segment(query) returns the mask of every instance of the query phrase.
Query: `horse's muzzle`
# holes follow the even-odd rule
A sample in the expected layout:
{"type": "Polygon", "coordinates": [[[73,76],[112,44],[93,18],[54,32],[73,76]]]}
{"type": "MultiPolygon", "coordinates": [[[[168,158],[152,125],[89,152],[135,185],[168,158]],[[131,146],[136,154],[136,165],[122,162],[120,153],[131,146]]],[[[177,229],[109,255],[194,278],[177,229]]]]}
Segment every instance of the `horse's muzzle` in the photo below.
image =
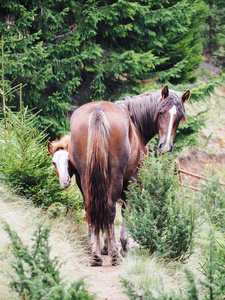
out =
{"type": "Polygon", "coordinates": [[[173,150],[173,145],[172,144],[168,145],[168,146],[163,143],[161,143],[158,145],[158,149],[159,153],[164,152],[171,153],[173,150]]]}
{"type": "Polygon", "coordinates": [[[68,177],[67,180],[63,180],[59,179],[60,185],[61,183],[61,187],[65,189],[69,187],[70,185],[70,177],[68,177]]]}

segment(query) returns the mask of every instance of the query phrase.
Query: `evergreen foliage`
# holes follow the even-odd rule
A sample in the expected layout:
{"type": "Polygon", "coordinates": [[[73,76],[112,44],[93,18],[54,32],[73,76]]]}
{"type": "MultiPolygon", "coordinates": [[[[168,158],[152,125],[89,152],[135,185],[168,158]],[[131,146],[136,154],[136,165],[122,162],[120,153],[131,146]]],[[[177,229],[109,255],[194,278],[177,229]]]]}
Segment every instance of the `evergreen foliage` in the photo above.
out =
{"type": "Polygon", "coordinates": [[[6,119],[2,118],[0,125],[0,166],[1,180],[4,181],[16,190],[18,194],[21,194],[29,198],[36,204],[46,207],[55,202],[60,202],[68,206],[72,205],[75,200],[78,207],[80,203],[83,203],[77,188],[75,186],[66,191],[61,189],[56,173],[52,166],[51,160],[47,153],[46,143],[47,135],[44,131],[39,131],[38,125],[38,115],[33,113],[26,108],[24,108],[22,102],[20,112],[13,112],[8,108],[6,106],[6,119]]]}
{"type": "Polygon", "coordinates": [[[95,299],[95,295],[90,295],[86,288],[83,280],[81,279],[73,283],[69,287],[61,280],[59,271],[60,265],[58,257],[50,258],[50,253],[51,249],[48,242],[50,230],[39,225],[32,238],[33,243],[31,249],[23,243],[16,233],[10,229],[9,225],[6,222],[5,229],[8,233],[10,238],[12,251],[15,257],[15,261],[12,266],[16,275],[13,275],[10,285],[23,299],[28,299],[37,300],[41,299],[46,300],[54,299],[67,300],[88,300],[95,299]]]}
{"type": "Polygon", "coordinates": [[[219,229],[224,232],[225,232],[225,222],[224,224],[225,216],[225,190],[224,186],[220,185],[220,181],[219,177],[214,173],[216,172],[212,172],[207,178],[208,180],[207,184],[201,186],[200,202],[202,206],[206,211],[208,216],[212,223],[216,225],[218,229],[219,229]]]}
{"type": "Polygon", "coordinates": [[[225,245],[218,242],[215,238],[215,229],[211,226],[209,234],[209,240],[207,249],[205,252],[205,263],[201,265],[201,273],[205,275],[205,280],[201,281],[201,284],[207,288],[207,291],[204,300],[208,300],[208,299],[212,300],[223,299],[225,294],[225,281],[224,283],[225,275],[225,245]]]}
{"type": "MultiPolygon", "coordinates": [[[[160,81],[182,81],[194,78],[194,71],[201,61],[201,29],[204,22],[206,9],[203,0],[162,1],[127,1],[123,0],[107,1],[88,0],[83,2],[70,0],[58,1],[29,1],[15,0],[1,2],[0,19],[0,33],[4,38],[5,60],[5,79],[14,84],[23,83],[23,96],[25,105],[38,111],[42,109],[40,116],[42,129],[52,124],[48,130],[52,138],[62,134],[69,128],[65,113],[70,108],[69,104],[80,105],[88,101],[102,99],[106,100],[111,99],[116,100],[121,93],[129,91],[132,86],[136,86],[142,80],[156,78],[160,81]]],[[[8,104],[18,106],[17,92],[8,104]]]]}
{"type": "Polygon", "coordinates": [[[135,256],[135,250],[131,253],[130,257],[125,258],[125,260],[122,264],[122,271],[120,275],[120,279],[126,294],[128,295],[129,299],[160,300],[177,300],[175,299],[184,300],[221,300],[224,298],[225,288],[224,280],[225,276],[225,248],[224,244],[218,242],[215,237],[215,226],[213,230],[210,224],[210,231],[208,234],[208,243],[204,246],[203,253],[200,259],[201,263],[199,261],[199,269],[202,275],[201,279],[197,279],[193,272],[188,268],[184,269],[186,284],[177,290],[175,287],[177,278],[178,280],[177,285],[180,286],[180,270],[184,267],[170,262],[167,266],[164,262],[156,261],[154,256],[148,257],[142,252],[135,256]],[[179,269],[179,280],[176,274],[173,278],[173,271],[179,269]]]}
{"type": "Polygon", "coordinates": [[[207,62],[214,64],[219,67],[225,68],[225,58],[224,60],[225,53],[224,49],[225,45],[225,17],[224,19],[225,11],[224,0],[219,0],[215,1],[209,0],[205,0],[205,2],[209,8],[207,17],[203,31],[203,38],[204,36],[203,44],[204,50],[203,52],[206,58],[207,62]]]}
{"type": "Polygon", "coordinates": [[[184,259],[186,254],[190,254],[193,244],[193,236],[196,225],[196,210],[191,200],[187,201],[184,190],[179,190],[179,180],[178,175],[174,174],[175,164],[168,155],[162,155],[156,158],[152,152],[148,160],[144,166],[139,170],[140,174],[139,178],[141,187],[135,183],[131,185],[127,195],[130,209],[126,214],[127,226],[132,237],[143,247],[148,249],[150,253],[156,251],[165,257],[175,259],[184,259]]]}
{"type": "Polygon", "coordinates": [[[207,120],[205,116],[205,111],[203,111],[193,116],[188,116],[188,122],[184,124],[180,123],[176,133],[176,137],[174,143],[176,153],[180,151],[184,148],[182,147],[188,146],[190,147],[198,145],[199,141],[199,133],[201,129],[205,126],[207,120]]]}

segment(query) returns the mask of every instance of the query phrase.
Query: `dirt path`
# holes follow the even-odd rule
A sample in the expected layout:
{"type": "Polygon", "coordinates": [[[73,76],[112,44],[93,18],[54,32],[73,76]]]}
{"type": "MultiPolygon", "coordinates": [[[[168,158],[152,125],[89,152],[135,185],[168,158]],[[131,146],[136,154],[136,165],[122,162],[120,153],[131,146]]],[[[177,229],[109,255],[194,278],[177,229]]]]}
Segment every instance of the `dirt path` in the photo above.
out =
{"type": "MultiPolygon", "coordinates": [[[[112,300],[118,299],[123,300],[129,299],[123,292],[119,282],[118,271],[119,267],[112,267],[107,256],[103,257],[103,267],[90,267],[88,261],[88,257],[83,254],[83,250],[78,240],[77,233],[73,231],[73,225],[71,220],[64,220],[53,221],[51,232],[50,243],[52,250],[52,256],[59,256],[64,263],[61,269],[61,277],[67,281],[72,282],[83,276],[89,287],[89,291],[97,294],[97,299],[101,300],[105,299],[112,300]]],[[[44,219],[47,226],[50,222],[49,219],[42,213],[40,209],[31,206],[27,200],[23,199],[18,201],[18,198],[14,199],[15,196],[10,193],[7,194],[4,189],[0,186],[0,219],[6,220],[12,229],[16,231],[25,244],[31,244],[30,239],[36,228],[35,224],[44,219]]],[[[12,255],[8,250],[9,239],[0,222],[0,300],[11,299],[19,299],[18,295],[11,290],[8,286],[10,279],[9,275],[13,272],[10,266],[12,259],[12,255]]]]}
{"type": "Polygon", "coordinates": [[[99,267],[90,267],[87,262],[86,266],[83,268],[83,272],[82,273],[88,276],[86,281],[87,281],[90,286],[89,289],[90,291],[98,294],[98,298],[96,299],[107,300],[105,299],[112,300],[127,300],[128,298],[122,291],[122,289],[119,282],[118,271],[118,267],[112,266],[111,266],[109,257],[104,255],[103,260],[103,266],[99,267]]]}

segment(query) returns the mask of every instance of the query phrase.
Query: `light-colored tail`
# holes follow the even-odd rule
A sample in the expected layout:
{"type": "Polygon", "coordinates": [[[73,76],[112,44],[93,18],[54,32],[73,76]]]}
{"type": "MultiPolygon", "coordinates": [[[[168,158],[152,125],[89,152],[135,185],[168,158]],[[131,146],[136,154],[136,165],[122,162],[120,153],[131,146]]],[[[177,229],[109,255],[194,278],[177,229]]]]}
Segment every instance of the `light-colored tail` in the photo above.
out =
{"type": "Polygon", "coordinates": [[[88,139],[87,149],[86,170],[86,183],[87,191],[85,196],[87,219],[89,224],[95,228],[97,234],[100,230],[105,231],[108,217],[108,202],[109,180],[108,155],[109,155],[109,144],[110,126],[106,117],[105,113],[101,110],[96,110],[91,113],[89,118],[88,139]]]}

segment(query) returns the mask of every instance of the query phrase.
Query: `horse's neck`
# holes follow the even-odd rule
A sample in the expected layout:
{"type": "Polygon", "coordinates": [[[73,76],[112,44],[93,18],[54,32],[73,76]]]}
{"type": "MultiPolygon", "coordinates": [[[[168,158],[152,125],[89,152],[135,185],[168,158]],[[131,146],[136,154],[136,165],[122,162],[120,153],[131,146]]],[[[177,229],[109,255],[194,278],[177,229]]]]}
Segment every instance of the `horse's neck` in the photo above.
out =
{"type": "Polygon", "coordinates": [[[132,101],[132,108],[128,106],[128,109],[130,112],[131,117],[143,140],[145,145],[158,133],[157,130],[157,124],[155,120],[154,119],[154,115],[156,110],[157,104],[157,100],[158,94],[156,93],[152,93],[151,95],[145,96],[146,98],[141,99],[137,101],[132,101]]]}

